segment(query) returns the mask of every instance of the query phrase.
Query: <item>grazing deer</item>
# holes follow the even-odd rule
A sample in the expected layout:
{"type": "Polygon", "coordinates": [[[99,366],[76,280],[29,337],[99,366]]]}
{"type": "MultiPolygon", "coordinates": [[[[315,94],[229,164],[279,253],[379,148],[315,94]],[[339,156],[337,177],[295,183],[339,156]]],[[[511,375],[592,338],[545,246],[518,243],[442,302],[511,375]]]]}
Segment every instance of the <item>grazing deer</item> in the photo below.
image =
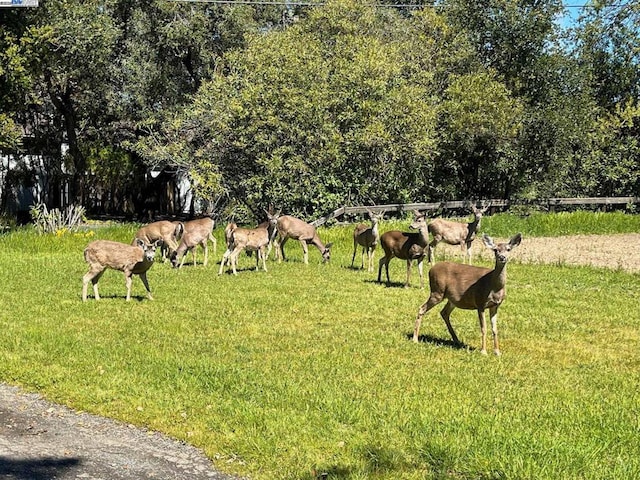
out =
{"type": "Polygon", "coordinates": [[[191,250],[193,259],[193,265],[196,266],[196,246],[201,245],[204,251],[204,265],[206,268],[208,261],[208,241],[210,240],[213,244],[215,254],[217,247],[217,242],[212,232],[214,227],[214,223],[213,219],[209,217],[199,219],[190,221],[184,223],[184,231],[179,246],[171,255],[171,262],[174,268],[181,268],[185,260],[187,251],[191,250]]]}
{"type": "Polygon", "coordinates": [[[418,342],[418,335],[423,315],[446,298],[448,302],[442,310],[441,315],[454,342],[460,344],[450,321],[450,315],[455,308],[471,310],[477,310],[481,329],[481,353],[486,354],[486,325],[484,313],[485,309],[489,309],[495,354],[500,355],[497,324],[497,311],[506,296],[506,265],[508,261],[510,251],[521,243],[522,235],[518,233],[507,242],[495,245],[491,237],[484,235],[483,240],[485,245],[494,251],[495,257],[495,267],[492,269],[449,262],[439,262],[429,270],[429,277],[431,293],[429,298],[419,309],[415,325],[413,337],[414,342],[418,342]]]}
{"type": "Polygon", "coordinates": [[[483,214],[488,210],[489,206],[479,209],[472,205],[471,207],[474,217],[473,222],[465,223],[451,221],[440,218],[435,219],[430,222],[428,228],[433,238],[429,246],[429,263],[433,265],[434,259],[435,249],[438,243],[442,241],[451,245],[460,245],[462,251],[464,256],[463,262],[471,264],[471,245],[476,236],[483,214]]]}
{"type": "Polygon", "coordinates": [[[227,240],[227,250],[223,256],[218,275],[222,274],[225,263],[230,259],[231,267],[234,275],[238,275],[236,270],[238,257],[243,250],[250,252],[256,251],[256,270],[258,270],[260,260],[262,260],[263,270],[267,272],[266,261],[266,249],[270,241],[270,233],[275,227],[277,222],[277,218],[267,213],[268,217],[268,221],[262,223],[253,229],[248,229],[240,228],[234,223],[229,223],[225,229],[225,236],[227,240]]]}
{"type": "Polygon", "coordinates": [[[139,275],[147,291],[149,299],[153,299],[146,274],[153,264],[155,250],[161,241],[147,243],[141,239],[135,239],[133,245],[128,245],[123,243],[105,240],[97,240],[90,243],[84,250],[84,257],[89,266],[89,270],[83,277],[83,288],[82,297],[83,301],[87,301],[87,295],[88,283],[92,281],[95,299],[99,301],[98,283],[105,270],[109,268],[124,272],[127,291],[126,301],[130,301],[132,278],[134,274],[139,275]]]}
{"type": "Polygon", "coordinates": [[[290,238],[300,241],[303,251],[304,264],[308,264],[308,244],[314,244],[322,254],[323,263],[330,261],[330,250],[332,243],[324,245],[319,236],[314,226],[294,217],[288,215],[278,217],[276,226],[279,238],[279,242],[276,246],[276,256],[279,262],[283,259],[286,260],[284,252],[284,246],[287,240],[290,238]]]}
{"type": "Polygon", "coordinates": [[[389,272],[389,263],[392,258],[396,257],[407,261],[407,276],[405,288],[409,288],[410,282],[411,264],[414,259],[418,261],[418,267],[420,278],[420,288],[423,288],[423,262],[428,242],[428,227],[425,215],[415,210],[414,211],[414,220],[410,226],[413,229],[418,230],[418,232],[403,232],[395,230],[384,233],[380,238],[380,244],[385,252],[385,256],[379,260],[378,282],[380,283],[383,264],[386,268],[387,285],[390,285],[389,272]]]}
{"type": "Polygon", "coordinates": [[[378,225],[383,217],[383,213],[379,213],[375,214],[368,210],[368,212],[372,225],[359,224],[355,227],[353,235],[354,245],[351,267],[353,268],[355,258],[358,245],[362,245],[361,268],[364,268],[364,256],[366,251],[368,259],[368,272],[374,272],[374,263],[375,251],[380,239],[378,225]]]}
{"type": "Polygon", "coordinates": [[[183,223],[178,221],[158,221],[146,225],[142,227],[136,232],[132,245],[135,245],[137,239],[141,239],[147,244],[161,241],[161,248],[163,260],[166,260],[167,253],[170,256],[178,247],[178,239],[181,235],[184,229],[183,223]]]}

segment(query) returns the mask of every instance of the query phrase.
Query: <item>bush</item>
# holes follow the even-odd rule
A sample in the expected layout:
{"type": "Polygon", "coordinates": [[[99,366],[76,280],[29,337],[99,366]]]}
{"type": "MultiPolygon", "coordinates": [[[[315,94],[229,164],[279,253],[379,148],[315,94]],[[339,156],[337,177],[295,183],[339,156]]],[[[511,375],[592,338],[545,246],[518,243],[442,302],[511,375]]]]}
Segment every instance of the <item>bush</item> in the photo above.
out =
{"type": "Polygon", "coordinates": [[[49,210],[45,204],[40,203],[32,206],[30,210],[30,214],[38,233],[56,233],[62,231],[76,231],[85,217],[85,208],[81,206],[69,205],[63,212],[58,209],[49,210]]]}

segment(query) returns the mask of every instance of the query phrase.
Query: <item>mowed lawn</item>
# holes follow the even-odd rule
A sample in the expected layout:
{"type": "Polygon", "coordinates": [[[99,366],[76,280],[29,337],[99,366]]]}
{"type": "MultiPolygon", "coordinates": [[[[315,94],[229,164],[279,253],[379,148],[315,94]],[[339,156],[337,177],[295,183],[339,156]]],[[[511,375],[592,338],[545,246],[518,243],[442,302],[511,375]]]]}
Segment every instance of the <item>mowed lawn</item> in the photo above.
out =
{"type": "MultiPolygon", "coordinates": [[[[206,268],[187,264],[179,271],[159,262],[147,274],[156,300],[148,301],[140,279],[134,278],[131,302],[126,303],[123,274],[108,270],[100,282],[101,301],[81,302],[81,278],[87,269],[81,251],[95,237],[130,242],[137,226],[124,225],[75,234],[38,235],[27,229],[0,236],[0,380],[42,393],[47,398],[76,408],[162,431],[202,448],[221,470],[258,479],[640,479],[640,275],[565,265],[508,264],[508,296],[499,313],[502,357],[482,356],[476,312],[455,310],[451,319],[466,348],[454,347],[436,308],[424,317],[419,345],[411,341],[416,313],[430,289],[420,290],[415,266],[410,289],[404,289],[405,261],[391,260],[392,287],[376,283],[378,250],[375,273],[350,268],[352,252],[351,226],[320,229],[323,240],[335,242],[331,264],[321,265],[319,251],[310,247],[310,265],[303,265],[301,247],[291,240],[286,247],[290,262],[268,262],[269,272],[254,271],[255,259],[241,255],[239,275],[216,274],[223,251],[222,230],[217,228],[218,250],[206,268]]],[[[529,220],[483,218],[483,230],[502,239],[520,230],[527,236],[538,234],[529,220]]],[[[638,216],[623,216],[619,230],[637,228],[638,216]]],[[[381,231],[407,226],[409,222],[382,222],[381,231]]],[[[611,225],[611,218],[589,216],[597,224],[611,225]]],[[[573,217],[553,221],[564,229],[573,217]]]]}

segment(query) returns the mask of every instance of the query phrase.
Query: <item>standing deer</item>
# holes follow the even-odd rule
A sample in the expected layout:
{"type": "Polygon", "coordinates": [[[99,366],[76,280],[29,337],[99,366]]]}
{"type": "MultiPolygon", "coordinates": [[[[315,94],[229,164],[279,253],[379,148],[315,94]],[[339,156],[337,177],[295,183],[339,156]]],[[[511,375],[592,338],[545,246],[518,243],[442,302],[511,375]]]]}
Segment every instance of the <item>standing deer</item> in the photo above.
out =
{"type": "Polygon", "coordinates": [[[268,221],[262,223],[253,229],[248,229],[240,228],[234,223],[229,223],[225,229],[225,236],[227,240],[227,250],[223,256],[218,274],[222,274],[225,263],[230,259],[231,267],[234,275],[238,275],[236,270],[238,257],[243,250],[249,252],[256,251],[256,270],[258,270],[261,259],[265,273],[267,271],[266,262],[266,249],[270,241],[270,232],[275,228],[278,218],[267,213],[268,217],[268,221]]]}
{"type": "Polygon", "coordinates": [[[415,210],[414,211],[414,220],[410,226],[418,232],[403,232],[395,230],[384,233],[380,238],[380,243],[385,252],[385,256],[379,260],[378,282],[380,283],[383,264],[386,268],[387,285],[390,285],[389,272],[389,263],[392,258],[396,257],[407,261],[407,276],[405,288],[410,287],[410,282],[411,264],[414,259],[418,261],[418,267],[420,278],[420,288],[423,288],[423,262],[428,242],[428,227],[425,215],[415,210]]]}
{"type": "Polygon", "coordinates": [[[149,299],[153,299],[146,274],[153,264],[155,250],[161,241],[147,243],[141,239],[135,239],[133,245],[128,245],[123,243],[105,240],[97,240],[90,243],[84,250],[84,257],[89,266],[89,270],[83,277],[83,286],[82,297],[83,301],[87,300],[88,283],[92,281],[95,299],[99,301],[98,283],[105,270],[109,268],[124,272],[127,291],[126,301],[130,301],[131,293],[132,276],[135,274],[139,275],[147,291],[149,299]]]}
{"type": "Polygon", "coordinates": [[[161,240],[162,257],[164,261],[168,252],[169,257],[178,247],[178,239],[184,230],[184,226],[182,222],[176,221],[158,221],[142,226],[136,233],[132,245],[135,245],[137,239],[141,239],[146,243],[153,243],[161,240]]]}
{"type": "Polygon", "coordinates": [[[332,242],[324,245],[319,236],[314,226],[294,217],[288,215],[278,217],[276,226],[279,237],[279,241],[276,247],[276,254],[280,263],[281,259],[287,260],[284,253],[284,246],[287,240],[291,238],[299,241],[303,250],[304,263],[308,265],[308,244],[314,244],[322,254],[323,263],[330,261],[330,249],[332,242]]]}
{"type": "Polygon", "coordinates": [[[351,267],[353,268],[355,258],[358,245],[362,245],[361,268],[364,268],[364,256],[366,251],[368,259],[368,272],[374,272],[374,263],[375,251],[380,239],[378,225],[383,217],[383,213],[379,213],[375,214],[368,210],[369,217],[372,223],[370,227],[365,224],[359,224],[355,227],[353,235],[354,245],[351,267]]]}
{"type": "Polygon", "coordinates": [[[474,239],[479,228],[482,217],[489,207],[479,209],[475,206],[471,206],[474,217],[474,221],[467,223],[462,223],[438,218],[431,221],[428,227],[433,239],[429,245],[429,263],[433,265],[434,259],[435,249],[438,243],[442,241],[451,245],[460,245],[462,251],[464,256],[463,262],[471,264],[471,246],[474,239]]]}
{"type": "Polygon", "coordinates": [[[214,220],[209,217],[199,219],[190,221],[184,223],[184,232],[178,247],[171,256],[171,262],[174,268],[181,268],[185,260],[187,251],[191,250],[193,258],[193,265],[196,266],[196,246],[201,245],[204,251],[204,265],[206,268],[208,261],[208,241],[210,240],[213,244],[215,254],[217,246],[217,242],[212,233],[214,226],[214,220]]]}
{"type": "Polygon", "coordinates": [[[508,261],[510,251],[521,243],[522,236],[519,232],[507,242],[495,245],[493,239],[487,235],[483,235],[483,243],[495,253],[495,265],[494,269],[448,262],[439,262],[429,270],[429,277],[431,293],[429,298],[419,309],[415,325],[413,339],[417,343],[422,317],[427,312],[446,298],[448,302],[440,313],[454,342],[461,344],[450,322],[450,315],[455,308],[470,310],[477,310],[481,332],[481,353],[486,354],[486,325],[484,313],[485,309],[489,309],[495,354],[500,355],[497,324],[497,312],[506,295],[506,265],[508,261]]]}

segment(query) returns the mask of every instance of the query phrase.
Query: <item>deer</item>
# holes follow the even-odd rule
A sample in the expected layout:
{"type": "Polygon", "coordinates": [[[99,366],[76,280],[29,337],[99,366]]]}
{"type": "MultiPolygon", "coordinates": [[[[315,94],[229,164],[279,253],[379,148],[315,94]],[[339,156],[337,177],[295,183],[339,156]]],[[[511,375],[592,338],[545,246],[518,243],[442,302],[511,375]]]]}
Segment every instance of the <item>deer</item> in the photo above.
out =
{"type": "Polygon", "coordinates": [[[89,270],[83,277],[83,285],[82,298],[83,302],[87,302],[87,291],[89,281],[93,284],[94,295],[96,300],[100,300],[98,289],[98,283],[105,270],[109,268],[124,272],[127,291],[126,300],[130,301],[131,295],[132,275],[139,275],[146,289],[149,299],[153,300],[146,274],[153,264],[156,248],[160,245],[161,239],[154,242],[146,242],[142,239],[135,239],[133,245],[107,240],[97,240],[88,244],[84,251],[84,259],[89,265],[89,270]]]}
{"type": "Polygon", "coordinates": [[[423,275],[423,262],[425,254],[425,250],[428,245],[428,227],[425,215],[414,209],[414,220],[409,227],[418,231],[416,232],[404,232],[396,230],[389,231],[383,234],[380,238],[380,243],[385,253],[384,257],[379,260],[378,280],[380,284],[381,280],[382,266],[386,267],[387,286],[390,286],[389,271],[389,263],[392,258],[396,257],[407,261],[407,275],[405,288],[409,288],[410,282],[411,265],[413,260],[417,260],[418,267],[420,278],[420,288],[424,288],[423,275]]]}
{"type": "Polygon", "coordinates": [[[143,226],[137,231],[131,245],[135,245],[137,239],[141,239],[147,243],[151,243],[161,240],[162,257],[165,262],[167,255],[171,255],[178,247],[178,238],[182,235],[184,228],[184,223],[177,221],[168,221],[164,220],[151,223],[143,226]]]}
{"type": "Polygon", "coordinates": [[[236,270],[238,257],[243,250],[249,252],[256,251],[256,271],[259,270],[259,263],[262,259],[263,270],[267,273],[266,260],[266,249],[269,244],[271,236],[271,231],[275,229],[277,221],[277,217],[270,215],[267,211],[268,221],[262,223],[253,229],[240,228],[234,223],[229,223],[225,229],[225,237],[227,240],[227,249],[223,256],[218,274],[222,274],[225,263],[230,260],[231,267],[234,275],[238,275],[236,270]]]}
{"type": "Polygon", "coordinates": [[[471,245],[476,236],[483,215],[488,209],[490,205],[479,209],[473,204],[471,207],[474,217],[473,221],[466,223],[457,222],[438,218],[431,221],[428,226],[429,232],[432,235],[433,239],[429,245],[428,256],[430,265],[434,264],[435,249],[438,243],[442,241],[450,245],[460,245],[463,255],[463,263],[471,263],[471,245]]]}
{"type": "Polygon", "coordinates": [[[364,267],[364,256],[366,250],[368,261],[368,272],[374,272],[374,265],[375,249],[376,249],[380,239],[379,230],[379,223],[383,217],[383,213],[374,213],[369,210],[367,210],[371,222],[371,226],[361,223],[356,226],[353,234],[354,248],[351,265],[351,269],[353,267],[358,245],[362,246],[361,265],[362,270],[364,267]]]}
{"type": "Polygon", "coordinates": [[[215,223],[213,219],[209,217],[199,219],[193,220],[184,223],[184,232],[177,249],[171,254],[171,262],[174,268],[181,268],[185,260],[187,251],[191,251],[193,258],[193,265],[197,266],[196,257],[196,246],[201,245],[204,251],[204,260],[203,264],[206,268],[208,261],[208,241],[212,241],[215,255],[217,244],[216,238],[212,234],[215,223]]]}
{"type": "Polygon", "coordinates": [[[450,262],[438,262],[429,270],[430,294],[428,299],[419,309],[414,330],[413,341],[418,343],[420,326],[424,314],[445,299],[449,300],[440,313],[455,344],[461,344],[454,330],[450,320],[450,315],[455,308],[477,311],[480,324],[481,336],[481,353],[486,355],[486,325],[484,311],[489,308],[490,319],[493,338],[494,352],[498,357],[501,353],[499,347],[497,321],[497,312],[506,295],[506,267],[509,257],[509,252],[521,243],[522,235],[518,232],[506,242],[495,244],[492,238],[485,234],[482,239],[486,247],[493,250],[495,258],[495,265],[493,269],[450,262]]]}
{"type": "Polygon", "coordinates": [[[312,244],[317,247],[321,254],[323,263],[330,261],[331,254],[330,250],[332,243],[323,244],[314,226],[292,216],[285,215],[277,217],[276,227],[279,238],[279,242],[276,246],[276,256],[279,262],[286,259],[284,251],[284,246],[287,240],[291,238],[299,241],[303,250],[303,259],[305,264],[308,264],[308,244],[312,244]]]}

